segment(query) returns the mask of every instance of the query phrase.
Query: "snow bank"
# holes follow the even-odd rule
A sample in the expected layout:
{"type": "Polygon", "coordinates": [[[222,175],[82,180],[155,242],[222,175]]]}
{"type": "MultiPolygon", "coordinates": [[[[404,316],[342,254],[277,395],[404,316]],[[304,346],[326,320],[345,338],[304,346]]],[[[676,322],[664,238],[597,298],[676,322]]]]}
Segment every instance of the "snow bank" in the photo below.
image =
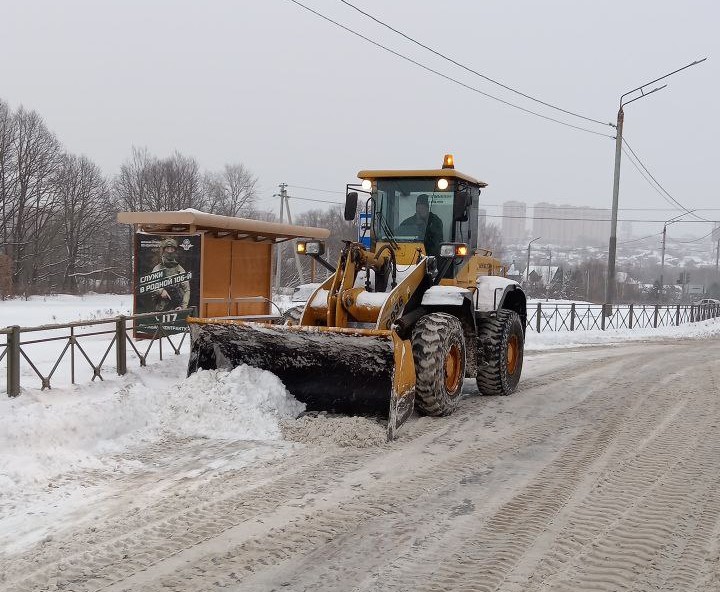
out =
{"type": "Polygon", "coordinates": [[[46,324],[63,323],[85,320],[94,320],[130,314],[133,304],[133,295],[90,294],[81,296],[67,295],[33,296],[28,299],[16,298],[0,302],[0,328],[12,325],[31,326],[46,324]]]}
{"type": "Polygon", "coordinates": [[[529,330],[526,335],[526,351],[539,351],[582,346],[603,345],[636,341],[650,341],[674,339],[706,339],[720,336],[720,319],[710,319],[710,320],[676,326],[641,329],[612,329],[604,330],[543,332],[539,334],[529,330]]]}
{"type": "MultiPolygon", "coordinates": [[[[77,470],[128,470],[134,468],[113,457],[137,445],[175,437],[194,437],[233,440],[276,440],[281,438],[280,420],[296,417],[305,406],[290,396],[281,381],[272,373],[241,365],[231,371],[201,371],[172,385],[172,379],[164,381],[164,388],[144,379],[142,370],[108,389],[93,385],[65,392],[27,392],[15,399],[0,399],[0,416],[13,419],[5,423],[0,435],[0,487],[4,490],[46,480],[51,476],[77,470]]],[[[185,359],[166,361],[159,375],[183,376],[185,359]]]]}

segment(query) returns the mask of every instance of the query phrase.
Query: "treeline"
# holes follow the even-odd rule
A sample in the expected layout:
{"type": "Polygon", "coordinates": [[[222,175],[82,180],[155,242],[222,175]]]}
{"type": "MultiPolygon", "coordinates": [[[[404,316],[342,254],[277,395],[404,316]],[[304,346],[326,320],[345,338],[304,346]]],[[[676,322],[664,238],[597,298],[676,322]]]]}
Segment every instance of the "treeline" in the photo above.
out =
{"type": "Polygon", "coordinates": [[[76,293],[89,290],[118,292],[130,290],[132,229],[116,223],[116,213],[121,210],[175,210],[193,208],[207,212],[236,216],[263,217],[255,209],[257,178],[241,164],[228,164],[220,171],[202,171],[194,158],[177,153],[167,158],[158,158],[145,150],[135,149],[116,175],[108,176],[89,157],[70,154],[64,147],[39,114],[21,107],[14,111],[0,99],[0,212],[2,227],[0,238],[0,296],[42,294],[52,292],[76,293]]]}
{"type": "MultiPolygon", "coordinates": [[[[116,174],[107,176],[88,156],[69,153],[38,113],[20,107],[14,111],[0,99],[0,197],[2,229],[0,236],[0,298],[10,295],[28,296],[33,294],[99,292],[130,292],[132,284],[132,227],[115,223],[117,211],[162,211],[192,208],[209,213],[277,221],[276,214],[257,209],[257,178],[242,164],[226,164],[221,171],[203,171],[195,159],[177,152],[166,158],[158,158],[144,149],[135,148],[116,174]]],[[[342,240],[356,237],[356,223],[344,221],[341,208],[336,206],[326,210],[313,210],[294,215],[295,224],[329,228],[332,234],[327,245],[329,258],[335,262],[342,240]]],[[[291,247],[284,247],[281,262],[281,286],[295,286],[301,279],[291,247]]],[[[309,260],[302,258],[302,280],[310,281],[312,272],[309,260]]],[[[323,271],[318,269],[317,278],[322,277],[323,271]]]]}

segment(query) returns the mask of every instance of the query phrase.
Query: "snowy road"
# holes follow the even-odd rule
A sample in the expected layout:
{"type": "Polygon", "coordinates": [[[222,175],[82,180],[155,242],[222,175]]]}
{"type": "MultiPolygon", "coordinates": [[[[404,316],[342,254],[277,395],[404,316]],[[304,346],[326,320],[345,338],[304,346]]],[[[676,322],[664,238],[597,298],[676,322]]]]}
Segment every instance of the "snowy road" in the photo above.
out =
{"type": "MultiPolygon", "coordinates": [[[[88,486],[80,503],[63,505],[65,514],[40,542],[12,547],[0,554],[0,589],[11,591],[51,590],[178,591],[234,590],[239,591],[392,591],[475,590],[532,591],[641,590],[720,591],[720,340],[638,343],[528,355],[520,391],[508,398],[479,398],[470,380],[459,412],[448,418],[412,418],[396,442],[359,448],[334,446],[321,436],[308,444],[232,444],[191,439],[159,443],[124,460],[140,462],[145,469],[121,477],[96,476],[97,494],[88,486]]],[[[373,434],[375,426],[364,423],[355,429],[373,434]]]]}

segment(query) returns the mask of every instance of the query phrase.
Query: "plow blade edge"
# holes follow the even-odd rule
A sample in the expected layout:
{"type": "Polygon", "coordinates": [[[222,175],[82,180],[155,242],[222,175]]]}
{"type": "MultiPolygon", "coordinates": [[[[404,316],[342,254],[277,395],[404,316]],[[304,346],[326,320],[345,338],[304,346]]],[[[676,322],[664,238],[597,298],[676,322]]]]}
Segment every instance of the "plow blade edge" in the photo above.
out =
{"type": "Polygon", "coordinates": [[[388,439],[393,439],[396,429],[412,414],[415,391],[415,370],[410,342],[401,340],[394,331],[274,325],[221,319],[190,319],[189,323],[192,341],[188,375],[200,369],[231,369],[243,364],[270,371],[278,376],[292,395],[305,404],[308,410],[343,414],[379,416],[388,420],[388,439]]]}

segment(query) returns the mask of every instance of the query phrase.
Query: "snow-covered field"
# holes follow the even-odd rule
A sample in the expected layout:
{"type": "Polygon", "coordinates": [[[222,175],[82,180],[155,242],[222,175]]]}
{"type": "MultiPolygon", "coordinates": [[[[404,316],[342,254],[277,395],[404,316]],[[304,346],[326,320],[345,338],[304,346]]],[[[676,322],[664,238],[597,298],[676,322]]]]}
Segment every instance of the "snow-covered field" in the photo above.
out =
{"type": "MultiPolygon", "coordinates": [[[[291,425],[302,408],[273,374],[243,366],[229,373],[221,371],[200,372],[185,379],[187,354],[154,361],[146,368],[133,366],[125,377],[116,376],[110,359],[105,382],[81,380],[74,386],[59,382],[50,392],[28,387],[16,400],[0,396],[0,557],[22,552],[68,528],[78,528],[109,512],[116,501],[115,484],[140,479],[157,479],[158,488],[169,487],[164,480],[174,482],[276,462],[303,447],[303,424],[291,425]]],[[[587,346],[629,343],[707,340],[720,336],[720,322],[713,320],[689,325],[652,330],[626,330],[528,334],[529,385],[538,372],[550,372],[557,361],[547,350],[567,349],[562,361],[590,359],[587,346]]],[[[78,297],[62,296],[0,302],[0,327],[12,324],[29,325],[99,318],[129,313],[132,304],[130,296],[94,296],[78,297]]],[[[317,421],[314,428],[332,432],[333,444],[342,444],[343,429],[350,441],[361,432],[370,443],[376,435],[370,420],[349,421],[321,426],[317,421]]],[[[141,494],[152,497],[158,490],[148,488],[141,494]]],[[[95,351],[102,346],[103,338],[98,336],[95,351]]],[[[37,355],[43,358],[41,344],[37,355]]]]}

